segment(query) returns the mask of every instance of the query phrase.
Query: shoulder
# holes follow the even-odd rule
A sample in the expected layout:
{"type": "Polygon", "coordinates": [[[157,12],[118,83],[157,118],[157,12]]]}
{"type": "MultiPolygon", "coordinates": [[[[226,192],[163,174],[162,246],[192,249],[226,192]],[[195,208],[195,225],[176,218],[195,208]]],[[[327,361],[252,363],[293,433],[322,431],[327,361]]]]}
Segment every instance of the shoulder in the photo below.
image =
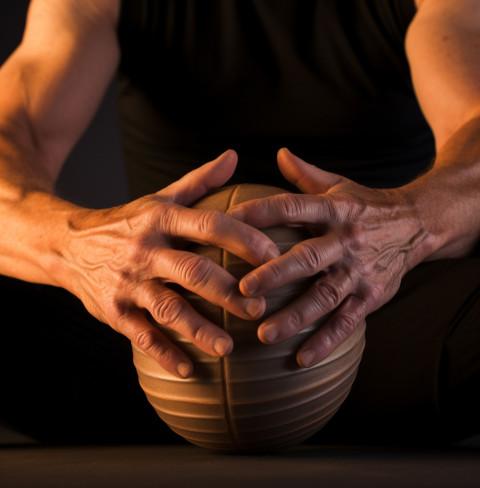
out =
{"type": "Polygon", "coordinates": [[[435,13],[448,15],[450,13],[454,12],[461,15],[472,16],[474,19],[479,20],[478,15],[480,3],[478,0],[413,0],[418,13],[422,13],[422,15],[426,13],[435,13]]]}
{"type": "Polygon", "coordinates": [[[100,1],[90,0],[32,0],[29,7],[29,12],[27,22],[31,18],[59,18],[68,20],[69,23],[82,25],[89,24],[109,23],[116,28],[119,18],[121,6],[121,0],[104,0],[100,1]]]}

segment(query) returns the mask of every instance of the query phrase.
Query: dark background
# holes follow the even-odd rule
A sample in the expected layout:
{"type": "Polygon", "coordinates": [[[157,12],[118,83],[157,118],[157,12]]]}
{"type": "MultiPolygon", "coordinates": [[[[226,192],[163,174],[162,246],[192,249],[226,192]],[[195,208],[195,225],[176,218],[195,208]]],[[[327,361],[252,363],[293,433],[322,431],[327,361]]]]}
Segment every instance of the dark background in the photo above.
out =
{"type": "MultiPolygon", "coordinates": [[[[128,196],[120,144],[120,139],[116,115],[115,85],[113,81],[104,100],[89,128],[72,152],[63,169],[57,185],[57,191],[59,195],[75,203],[89,207],[96,208],[113,206],[127,201],[128,196]]],[[[21,41],[29,0],[0,0],[0,66],[4,62],[21,41]]]]}
{"type": "MultiPolygon", "coordinates": [[[[116,116],[115,82],[113,81],[95,117],[86,132],[72,152],[63,169],[57,185],[58,193],[63,197],[78,204],[94,208],[108,207],[126,202],[129,199],[121,150],[120,137],[116,116]]],[[[29,0],[0,0],[0,67],[20,42],[24,28],[29,0]]],[[[4,429],[0,426],[0,444],[12,442],[25,442],[24,438],[4,429]]],[[[470,441],[471,445],[480,446],[480,435],[470,441]]],[[[465,441],[463,445],[469,445],[469,441],[465,441]]]]}

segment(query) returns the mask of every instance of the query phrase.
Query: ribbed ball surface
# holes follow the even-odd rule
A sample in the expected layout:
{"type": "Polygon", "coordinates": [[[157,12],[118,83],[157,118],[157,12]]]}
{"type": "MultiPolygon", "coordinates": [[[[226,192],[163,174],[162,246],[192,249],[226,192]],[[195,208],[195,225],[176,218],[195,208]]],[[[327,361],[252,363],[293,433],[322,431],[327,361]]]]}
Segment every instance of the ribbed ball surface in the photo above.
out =
{"type": "MultiPolygon", "coordinates": [[[[350,391],[363,352],[365,324],[320,364],[309,369],[298,367],[295,357],[298,347],[323,323],[319,320],[291,339],[275,345],[265,345],[257,338],[257,328],[261,321],[245,321],[185,290],[184,296],[205,316],[224,329],[234,338],[234,349],[230,356],[219,359],[208,356],[176,333],[159,325],[160,329],[192,357],[195,362],[194,376],[187,380],[181,380],[168,373],[153,360],[135,347],[133,351],[134,362],[142,389],[160,417],[177,433],[193,444],[220,451],[266,451],[284,449],[301,443],[324,426],[338,409],[350,391]]],[[[223,189],[202,199],[195,207],[225,211],[236,204],[252,199],[276,194],[285,191],[272,187],[245,184],[223,189]]],[[[252,269],[249,264],[218,248],[205,246],[194,246],[192,250],[217,262],[239,279],[252,269]]],[[[291,301],[309,286],[308,279],[284,287],[266,296],[268,309],[262,320],[291,301]]],[[[275,227],[264,231],[278,246],[282,253],[310,235],[304,228],[275,227]]]]}

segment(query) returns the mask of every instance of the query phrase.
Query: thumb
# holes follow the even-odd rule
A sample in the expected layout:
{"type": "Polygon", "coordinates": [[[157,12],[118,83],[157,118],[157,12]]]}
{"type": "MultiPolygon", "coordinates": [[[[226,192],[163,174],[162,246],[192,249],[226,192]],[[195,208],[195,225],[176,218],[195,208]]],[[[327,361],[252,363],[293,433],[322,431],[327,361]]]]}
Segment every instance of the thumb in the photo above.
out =
{"type": "Polygon", "coordinates": [[[189,206],[199,199],[211,190],[221,187],[228,181],[235,171],[238,159],[237,153],[233,150],[228,150],[214,160],[204,164],[198,168],[188,173],[180,179],[165,188],[158,193],[168,198],[173,202],[185,206],[189,206]]]}
{"type": "Polygon", "coordinates": [[[277,159],[279,168],[282,174],[288,181],[296,186],[304,193],[311,194],[325,193],[331,188],[340,182],[343,178],[342,176],[322,170],[315,166],[306,162],[294,155],[286,148],[281,148],[277,154],[277,159]]]}

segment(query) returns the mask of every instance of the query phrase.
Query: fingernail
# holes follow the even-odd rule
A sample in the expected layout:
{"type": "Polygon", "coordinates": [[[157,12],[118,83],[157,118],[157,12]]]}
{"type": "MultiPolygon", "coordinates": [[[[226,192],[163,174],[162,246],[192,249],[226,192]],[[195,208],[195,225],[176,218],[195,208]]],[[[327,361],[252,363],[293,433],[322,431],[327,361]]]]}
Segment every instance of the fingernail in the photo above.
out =
{"type": "Polygon", "coordinates": [[[272,324],[270,325],[263,325],[260,330],[260,333],[265,342],[272,343],[274,343],[278,336],[278,332],[276,327],[272,324]]]}
{"type": "Polygon", "coordinates": [[[257,318],[260,314],[262,310],[263,306],[263,300],[255,298],[251,299],[247,299],[245,305],[245,311],[249,316],[253,318],[257,318]]]}
{"type": "Polygon", "coordinates": [[[249,275],[242,279],[243,286],[246,288],[247,293],[251,295],[256,293],[259,288],[259,284],[258,279],[254,276],[256,275],[249,275]]]}
{"type": "Polygon", "coordinates": [[[239,209],[229,209],[227,213],[228,215],[237,220],[244,222],[245,218],[243,210],[239,209]]]}
{"type": "Polygon", "coordinates": [[[227,339],[223,337],[217,337],[213,343],[213,347],[216,353],[222,356],[226,355],[229,351],[230,347],[230,341],[227,339]]]}
{"type": "Polygon", "coordinates": [[[272,245],[267,248],[267,249],[264,256],[264,261],[265,263],[280,256],[280,252],[276,246],[272,245]]]}
{"type": "Polygon", "coordinates": [[[189,363],[185,362],[181,362],[177,367],[177,371],[180,376],[184,378],[187,378],[191,376],[192,372],[192,367],[189,363]]]}
{"type": "Polygon", "coordinates": [[[313,364],[315,356],[313,351],[311,350],[307,350],[305,351],[304,351],[299,354],[299,358],[301,365],[305,367],[309,367],[313,364]]]}

